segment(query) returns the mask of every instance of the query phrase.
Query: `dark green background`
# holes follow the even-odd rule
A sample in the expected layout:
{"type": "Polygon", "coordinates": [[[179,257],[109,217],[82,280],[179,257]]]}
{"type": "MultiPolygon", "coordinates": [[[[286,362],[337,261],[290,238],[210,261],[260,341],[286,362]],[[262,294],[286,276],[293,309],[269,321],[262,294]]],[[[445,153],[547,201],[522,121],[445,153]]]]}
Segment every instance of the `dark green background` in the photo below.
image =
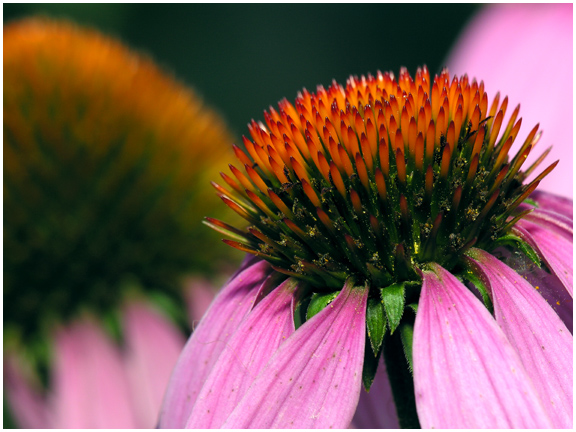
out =
{"type": "Polygon", "coordinates": [[[281,5],[271,4],[114,5],[75,5],[69,4],[55,5],[5,4],[4,9],[4,24],[21,17],[37,14],[67,18],[95,27],[118,37],[130,46],[150,55],[184,82],[194,87],[208,103],[224,115],[237,136],[247,133],[246,124],[251,118],[263,119],[262,111],[284,97],[293,100],[302,86],[314,91],[317,84],[329,85],[334,78],[343,84],[349,75],[390,70],[397,72],[400,66],[406,66],[412,74],[418,65],[427,64],[432,73],[438,71],[462,28],[480,6],[467,4],[354,5],[348,4],[281,5]]]}

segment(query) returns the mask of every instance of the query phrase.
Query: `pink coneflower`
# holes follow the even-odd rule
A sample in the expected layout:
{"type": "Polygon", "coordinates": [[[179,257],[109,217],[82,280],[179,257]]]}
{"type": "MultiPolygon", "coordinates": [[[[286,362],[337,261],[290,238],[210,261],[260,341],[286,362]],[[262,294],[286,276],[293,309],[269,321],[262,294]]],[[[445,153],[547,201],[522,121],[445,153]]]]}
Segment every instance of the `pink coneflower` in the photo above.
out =
{"type": "Polygon", "coordinates": [[[541,137],[535,126],[516,155],[507,154],[522,124],[517,107],[507,123],[502,122],[509,107],[507,97],[489,102],[483,84],[464,76],[451,78],[446,70],[431,80],[425,67],[413,78],[405,71],[349,78],[346,88],[334,82],[327,90],[320,86],[315,94],[304,90],[292,105],[285,99],[265,113],[265,123],[250,122],[250,139],[244,138],[244,150],[234,146],[242,170],[230,165],[232,176],[221,174],[229,188],[214,184],[223,201],[251,224],[245,231],[209,218],[207,224],[233,238],[225,242],[251,255],[220,292],[188,342],[172,376],[160,417],[160,427],[218,428],[348,428],[364,390],[381,394],[385,405],[389,379],[401,427],[572,427],[572,335],[554,308],[565,309],[567,305],[546,302],[560,297],[572,307],[572,219],[557,212],[566,205],[552,196],[533,195],[539,181],[557,165],[551,164],[526,185],[522,181],[538,167],[538,163],[523,170],[523,162],[541,137]],[[384,359],[388,379],[374,379],[384,359]],[[537,287],[526,280],[540,281],[537,287]]]}

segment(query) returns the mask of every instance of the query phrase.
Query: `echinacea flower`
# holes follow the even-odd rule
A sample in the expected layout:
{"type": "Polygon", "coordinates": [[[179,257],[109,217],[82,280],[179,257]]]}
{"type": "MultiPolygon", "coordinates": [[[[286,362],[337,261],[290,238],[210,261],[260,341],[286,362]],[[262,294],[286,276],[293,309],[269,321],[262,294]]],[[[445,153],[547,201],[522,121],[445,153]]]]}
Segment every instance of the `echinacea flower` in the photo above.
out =
{"type": "Polygon", "coordinates": [[[121,44],[96,32],[64,22],[30,19],[4,26],[4,303],[4,340],[6,397],[19,425],[33,427],[154,427],[167,379],[185,340],[184,331],[190,329],[184,300],[186,279],[209,271],[224,251],[202,246],[209,239],[201,222],[206,209],[217,210],[218,199],[199,186],[220,170],[218,165],[230,151],[227,145],[232,138],[222,120],[204,105],[194,93],[171,78],[146,57],[131,52],[121,44]]]}
{"type": "MultiPolygon", "coordinates": [[[[521,102],[524,121],[528,124],[540,123],[540,129],[545,132],[547,145],[552,145],[549,158],[561,160],[558,167],[541,182],[540,190],[572,198],[573,190],[572,156],[573,152],[573,4],[496,4],[487,6],[480,11],[466,27],[448,57],[446,65],[453,73],[460,74],[466,73],[482,77],[489,97],[504,89],[513,104],[521,102]],[[548,109],[543,109],[542,104],[544,94],[548,109]]],[[[524,140],[527,132],[520,134],[518,138],[524,140]]]]}
{"type": "Polygon", "coordinates": [[[424,67],[412,78],[404,68],[396,79],[391,73],[349,78],[345,88],[337,83],[313,93],[304,90],[292,104],[284,100],[264,114],[265,123],[251,121],[243,149],[233,146],[241,168],[230,165],[231,176],[221,173],[227,187],[213,184],[224,202],[251,225],[245,230],[208,217],[207,224],[232,238],[224,242],[251,254],[217,296],[186,345],[171,378],[160,416],[160,427],[217,428],[347,428],[353,420],[361,424],[370,396],[380,397],[382,427],[397,425],[394,414],[387,410],[391,389],[401,427],[471,428],[488,427],[572,427],[572,337],[559,312],[572,307],[572,218],[564,214],[565,200],[533,192],[557,162],[536,173],[540,161],[524,169],[523,163],[542,137],[535,126],[515,155],[508,152],[520,129],[519,107],[513,110],[509,123],[502,122],[508,108],[508,98],[497,98],[490,103],[483,84],[464,76],[451,78],[446,69],[432,80],[424,67]],[[535,180],[523,182],[534,171],[535,180]]]}

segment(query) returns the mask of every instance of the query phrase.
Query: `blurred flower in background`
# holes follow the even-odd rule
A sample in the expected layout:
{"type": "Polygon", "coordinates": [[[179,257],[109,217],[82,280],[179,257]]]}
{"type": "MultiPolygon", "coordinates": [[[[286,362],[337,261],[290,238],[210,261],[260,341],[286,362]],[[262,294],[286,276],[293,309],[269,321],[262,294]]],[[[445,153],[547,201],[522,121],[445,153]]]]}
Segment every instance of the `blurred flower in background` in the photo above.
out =
{"type": "Polygon", "coordinates": [[[207,283],[193,276],[215,270],[226,260],[227,248],[201,222],[204,215],[219,212],[218,199],[207,184],[223,166],[232,139],[223,121],[205,106],[195,94],[158,69],[148,58],[132,53],[112,39],[66,22],[31,19],[4,26],[4,305],[4,372],[6,395],[16,422],[23,427],[154,427],[164,388],[185,338],[188,309],[203,312],[193,297],[211,297],[207,283]]]}
{"type": "MultiPolygon", "coordinates": [[[[487,92],[491,98],[499,91],[505,91],[512,107],[521,102],[523,124],[539,124],[544,134],[546,145],[552,145],[549,160],[561,159],[559,165],[541,184],[538,189],[571,198],[573,194],[573,45],[573,4],[506,4],[502,5],[491,5],[482,9],[464,30],[448,57],[447,65],[453,73],[482,77],[487,92]]],[[[526,137],[529,128],[519,134],[520,143],[526,137]]],[[[538,157],[534,153],[527,162],[533,161],[538,157]]]]}

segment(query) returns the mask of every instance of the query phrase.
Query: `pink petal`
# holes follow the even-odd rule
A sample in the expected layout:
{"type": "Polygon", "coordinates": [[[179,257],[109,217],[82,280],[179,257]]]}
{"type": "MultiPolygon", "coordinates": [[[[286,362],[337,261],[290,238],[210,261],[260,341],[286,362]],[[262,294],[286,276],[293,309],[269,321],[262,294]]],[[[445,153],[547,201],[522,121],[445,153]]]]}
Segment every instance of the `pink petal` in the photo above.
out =
{"type": "Polygon", "coordinates": [[[375,379],[369,392],[361,391],[359,402],[352,422],[354,428],[363,429],[399,429],[400,427],[392,392],[384,361],[380,361],[375,379]]]}
{"type": "Polygon", "coordinates": [[[513,228],[513,232],[524,240],[536,250],[550,269],[560,280],[568,292],[573,296],[573,242],[557,232],[556,230],[549,229],[544,225],[521,219],[513,228]]]}
{"type": "Polygon", "coordinates": [[[471,249],[469,261],[479,270],[491,291],[496,320],[515,349],[531,379],[555,428],[572,428],[572,403],[573,399],[572,366],[572,354],[573,342],[572,337],[554,311],[529,283],[507,266],[488,253],[478,249],[471,249]]]}
{"type": "Polygon", "coordinates": [[[502,97],[509,95],[507,118],[516,105],[521,104],[519,117],[523,118],[522,127],[511,151],[517,150],[533,127],[539,123],[544,133],[541,141],[529,156],[525,166],[529,166],[550,145],[554,146],[547,159],[548,163],[560,159],[560,164],[540,183],[540,189],[568,197],[573,195],[572,166],[573,146],[573,69],[572,4],[514,4],[510,5],[492,5],[483,9],[466,29],[449,56],[447,63],[451,73],[460,75],[465,74],[483,81],[490,101],[499,90],[502,97]]]}
{"type": "Polygon", "coordinates": [[[242,400],[225,423],[223,428],[343,428],[348,426],[354,414],[360,393],[365,339],[365,317],[367,290],[347,285],[331,304],[300,327],[278,350],[266,367],[251,386],[242,400]]]}
{"type": "Polygon", "coordinates": [[[125,366],[131,389],[131,399],[137,421],[137,428],[154,428],[157,423],[163,396],[173,369],[185,343],[184,335],[167,319],[144,302],[130,304],[125,308],[124,317],[124,331],[126,346],[125,366]]]}
{"type": "Polygon", "coordinates": [[[197,396],[216,361],[224,348],[227,341],[251,308],[260,288],[272,270],[268,263],[261,261],[247,261],[252,265],[246,268],[231,279],[214,300],[210,307],[186,344],[171,377],[162,406],[159,425],[163,428],[184,428],[197,396]]]}
{"type": "Polygon", "coordinates": [[[193,408],[186,428],[220,428],[224,422],[244,395],[254,379],[270,359],[273,354],[284,340],[294,332],[294,325],[292,304],[297,283],[288,279],[268,295],[254,308],[229,340],[204,385],[193,408]]]}
{"type": "Polygon", "coordinates": [[[539,204],[540,208],[549,211],[568,217],[571,221],[573,218],[573,200],[564,197],[549,193],[537,190],[532,195],[531,193],[530,198],[534,200],[539,204]]]}
{"type": "Polygon", "coordinates": [[[51,414],[48,409],[47,403],[41,394],[39,383],[34,378],[32,371],[27,363],[20,356],[9,353],[4,356],[4,380],[5,396],[13,418],[18,427],[26,429],[44,429],[53,427],[52,422],[51,414]]]}
{"type": "Polygon", "coordinates": [[[562,236],[567,240],[571,242],[573,241],[573,235],[572,220],[568,218],[553,212],[540,209],[536,209],[522,218],[522,221],[534,224],[539,225],[556,234],[562,236]]]}
{"type": "Polygon", "coordinates": [[[422,428],[547,428],[551,425],[534,388],[518,356],[486,308],[464,285],[442,267],[434,264],[431,272],[423,272],[423,283],[414,330],[413,349],[414,381],[418,415],[422,428]]]}
{"type": "Polygon", "coordinates": [[[203,279],[195,278],[191,278],[186,281],[184,290],[189,314],[193,330],[196,326],[204,314],[208,309],[216,294],[216,291],[211,283],[203,279]]]}
{"type": "Polygon", "coordinates": [[[129,389],[119,350],[97,325],[90,321],[84,321],[75,323],[59,331],[56,336],[54,369],[52,373],[53,381],[53,406],[55,417],[54,428],[133,428],[137,426],[132,410],[129,389]]]}

